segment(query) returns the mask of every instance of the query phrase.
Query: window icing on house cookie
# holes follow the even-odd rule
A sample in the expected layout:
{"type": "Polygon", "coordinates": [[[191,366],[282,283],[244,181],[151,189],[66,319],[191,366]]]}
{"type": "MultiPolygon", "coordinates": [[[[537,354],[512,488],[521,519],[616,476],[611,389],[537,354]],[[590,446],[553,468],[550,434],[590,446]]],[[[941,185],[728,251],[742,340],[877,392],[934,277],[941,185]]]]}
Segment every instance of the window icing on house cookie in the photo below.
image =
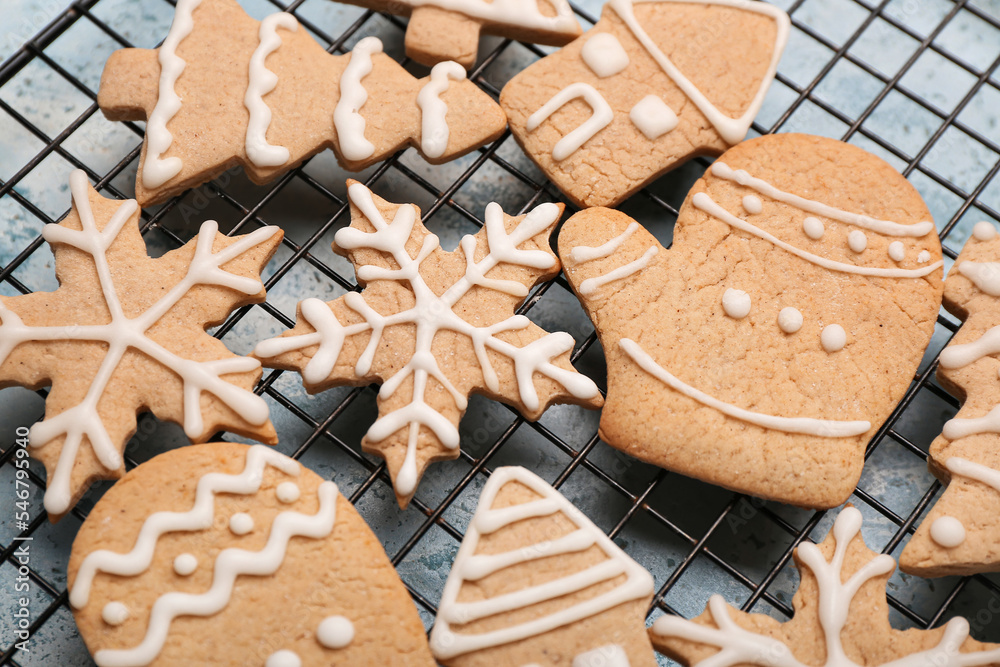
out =
{"type": "Polygon", "coordinates": [[[599,32],[588,37],[581,50],[581,56],[588,67],[600,78],[605,78],[620,73],[629,65],[629,57],[616,36],[609,33],[599,32]]]}
{"type": "Polygon", "coordinates": [[[583,98],[592,109],[592,115],[583,123],[560,139],[552,148],[552,158],[558,161],[565,159],[613,121],[614,112],[601,94],[591,85],[584,83],[573,83],[558,92],[527,119],[526,127],[529,132],[534,130],[559,109],[574,99],[583,98]]]}

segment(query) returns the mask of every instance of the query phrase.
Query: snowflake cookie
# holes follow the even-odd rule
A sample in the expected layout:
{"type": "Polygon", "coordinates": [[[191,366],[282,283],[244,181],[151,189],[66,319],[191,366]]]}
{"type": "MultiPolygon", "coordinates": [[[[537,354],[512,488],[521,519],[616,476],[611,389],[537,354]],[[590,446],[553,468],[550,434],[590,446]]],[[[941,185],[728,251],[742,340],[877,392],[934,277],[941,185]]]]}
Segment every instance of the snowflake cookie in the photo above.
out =
{"type": "Polygon", "coordinates": [[[729,150],[697,181],[682,205],[669,251],[624,213],[595,207],[574,215],[559,232],[559,252],[569,281],[594,322],[608,362],[608,392],[599,430],[606,443],[647,462],[735,490],[804,507],[829,508],[846,502],[860,478],[867,442],[905,394],[934,330],[942,292],[940,244],[930,214],[916,190],[888,164],[858,148],[833,140],[790,133],[753,139],[729,150]]]}
{"type": "Polygon", "coordinates": [[[142,410],[183,425],[187,437],[202,442],[222,428],[269,443],[277,441],[265,401],[251,391],[262,374],[258,360],[237,356],[204,330],[220,323],[236,308],[265,300],[265,291],[258,274],[282,240],[282,230],[269,226],[235,238],[220,235],[215,221],[205,222],[195,240],[157,259],[149,258],[138,225],[140,211],[135,201],[106,200],[90,187],[85,173],[77,170],[69,177],[74,209],[61,223],[46,225],[42,234],[53,250],[60,287],[54,292],[0,298],[0,388],[17,385],[35,389],[50,385],[45,418],[30,429],[31,455],[44,463],[49,476],[43,504],[53,521],[67,512],[95,479],[119,479],[124,473],[121,451],[136,429],[136,414],[142,410]]]}
{"type": "Polygon", "coordinates": [[[428,463],[457,458],[459,445],[458,424],[471,393],[480,393],[518,408],[528,419],[537,420],[551,403],[570,402],[597,409],[603,402],[592,380],[576,372],[568,359],[575,340],[567,333],[547,333],[515,311],[535,284],[558,275],[560,265],[547,241],[562,212],[562,205],[547,203],[520,217],[507,216],[495,202],[487,205],[484,228],[478,234],[465,236],[454,253],[441,250],[438,238],[424,227],[414,204],[395,205],[374,196],[364,185],[349,180],[348,192],[352,215],[351,226],[336,232],[334,250],[350,258],[365,289],[326,303],[314,298],[299,303],[297,326],[280,337],[259,343],[254,353],[268,367],[300,371],[307,390],[314,392],[335,386],[383,383],[378,395],[379,417],[367,432],[362,448],[385,458],[400,506],[407,506],[428,463]]]}
{"type": "Polygon", "coordinates": [[[577,206],[614,206],[671,169],[699,155],[717,155],[743,140],[763,103],[789,35],[790,21],[786,13],[768,3],[743,0],[609,0],[594,27],[569,45],[524,69],[503,86],[500,101],[516,140],[547,175],[577,206]]]}
{"type": "Polygon", "coordinates": [[[172,26],[162,45],[157,50],[123,49],[112,54],[104,69],[97,103],[110,120],[147,120],[135,196],[144,207],[212,179],[236,164],[242,164],[253,182],[269,182],[329,146],[345,169],[358,171],[411,144],[433,163],[449,161],[499,137],[506,125],[505,116],[492,98],[467,79],[463,68],[454,62],[439,63],[425,79],[416,79],[382,51],[382,43],[375,37],[363,38],[348,55],[331,55],[320,46],[290,13],[276,13],[259,22],[247,16],[235,0],[178,0],[172,26]]]}
{"type": "Polygon", "coordinates": [[[938,576],[1000,571],[1000,446],[1000,359],[1000,239],[994,226],[980,221],[950,271],[945,283],[944,306],[964,323],[939,358],[938,380],[949,392],[964,399],[957,417],[945,423],[942,434],[930,445],[929,469],[948,486],[919,526],[900,557],[900,566],[904,571],[923,576],[938,576]]]}
{"type": "Polygon", "coordinates": [[[783,624],[764,614],[751,614],[731,608],[719,594],[711,596],[705,613],[692,620],[664,615],[648,631],[656,649],[687,666],[733,667],[740,664],[764,667],[877,667],[978,667],[1000,663],[1000,646],[970,639],[970,623],[960,616],[933,630],[896,630],[891,627],[885,587],[896,564],[891,556],[877,554],[868,549],[861,535],[862,514],[850,505],[838,515],[832,531],[821,544],[804,543],[795,550],[794,559],[802,581],[793,599],[794,617],[783,624]]]}
{"type": "Polygon", "coordinates": [[[626,554],[566,498],[539,477],[522,467],[503,467],[495,470],[487,481],[444,588],[430,644],[436,658],[449,667],[487,667],[495,665],[531,665],[535,667],[655,667],[656,659],[643,622],[654,592],[653,577],[626,554]]]}
{"type": "Polygon", "coordinates": [[[285,667],[308,665],[434,667],[419,613],[378,541],[352,505],[338,491],[337,486],[269,447],[215,442],[169,451],[137,467],[111,488],[89,514],[75,539],[68,569],[69,601],[81,635],[99,667],[136,667],[144,665],[215,665],[285,667]]]}

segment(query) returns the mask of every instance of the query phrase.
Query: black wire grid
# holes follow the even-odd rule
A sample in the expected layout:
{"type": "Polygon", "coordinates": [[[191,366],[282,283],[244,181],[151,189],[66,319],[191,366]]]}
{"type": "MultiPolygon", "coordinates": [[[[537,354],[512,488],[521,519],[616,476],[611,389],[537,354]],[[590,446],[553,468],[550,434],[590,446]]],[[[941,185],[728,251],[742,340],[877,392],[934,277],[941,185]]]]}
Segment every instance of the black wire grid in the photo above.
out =
{"type": "MultiPolygon", "coordinates": [[[[802,540],[822,538],[832,520],[832,513],[799,510],[723,491],[628,459],[599,442],[591,415],[589,436],[569,438],[544,420],[528,424],[513,410],[497,406],[493,427],[475,448],[464,445],[459,464],[449,463],[452,477],[429,473],[411,507],[402,515],[395,509],[384,463],[360,452],[359,437],[371,420],[352,416],[353,405],[374,403],[373,387],[341,389],[317,416],[304,403],[296,375],[267,370],[257,390],[277,409],[287,410],[298,425],[293,441],[283,440],[284,450],[301,459],[316,443],[340,451],[364,473],[347,495],[358,506],[381,502],[382,527],[397,522],[395,531],[377,530],[429,628],[444,579],[467,522],[456,509],[472,510],[483,480],[508,448],[527,438],[557,452],[558,467],[548,478],[565,491],[584,483],[583,504],[605,509],[602,528],[656,575],[658,590],[647,622],[664,613],[698,614],[710,593],[721,592],[742,607],[787,619],[797,578],[790,566],[792,551],[802,540]],[[417,575],[435,548],[446,555],[436,587],[417,575]],[[656,549],[674,555],[664,561],[649,554],[656,549]]],[[[899,15],[897,1],[842,0],[852,12],[867,14],[853,31],[835,40],[799,15],[809,0],[795,0],[787,7],[796,37],[809,40],[826,59],[805,86],[782,71],[799,56],[790,44],[774,84],[785,96],[784,108],[769,125],[754,124],[754,133],[815,129],[795,114],[807,110],[844,131],[830,136],[857,143],[896,161],[904,175],[928,183],[961,203],[938,225],[946,258],[954,259],[974,219],[1000,219],[983,195],[1000,168],[1000,127],[994,123],[988,136],[959,117],[980,91],[1000,89],[995,77],[1000,59],[978,67],[937,41],[956,16],[976,21],[1000,42],[1000,5],[940,0],[932,23],[919,30],[899,15]],[[900,82],[928,50],[976,80],[950,112],[900,82]],[[889,96],[902,96],[939,124],[916,150],[901,148],[866,123],[889,96]],[[938,173],[923,160],[947,134],[958,131],[989,156],[992,167],[971,185],[938,173]],[[852,47],[876,25],[906,36],[917,45],[891,76],[883,73],[877,58],[860,57],[852,47]],[[821,93],[821,84],[844,62],[878,84],[868,103],[849,113],[821,93]]],[[[9,197],[43,223],[57,222],[17,188],[53,154],[85,172],[106,197],[130,198],[142,127],[129,123],[135,146],[109,170],[96,172],[63,143],[99,112],[95,89],[48,54],[47,49],[76,24],[87,22],[123,48],[133,45],[94,10],[99,0],[76,0],[25,41],[0,66],[0,118],[29,132],[44,146],[0,183],[0,198],[9,197]],[[3,87],[28,67],[42,63],[90,100],[89,106],[56,134],[47,133],[2,97],[3,87]]],[[[867,447],[868,467],[852,501],[865,512],[867,529],[883,539],[872,547],[896,555],[942,487],[921,469],[938,425],[957,410],[958,402],[935,383],[936,355],[959,326],[952,317],[941,314],[932,346],[903,400],[867,447]],[[916,482],[904,482],[903,501],[894,500],[884,484],[914,470],[916,482]]],[[[306,165],[261,188],[237,187],[227,176],[197,190],[214,201],[220,221],[237,220],[230,232],[244,233],[264,223],[264,209],[290,187],[305,188],[321,199],[332,214],[299,243],[287,236],[265,282],[269,291],[300,265],[340,290],[357,290],[352,271],[323,257],[332,231],[350,222],[342,180],[317,178],[306,165]]],[[[509,134],[463,159],[446,188],[437,186],[400,153],[361,176],[378,193],[400,203],[379,183],[405,182],[431,202],[422,212],[433,230],[435,214],[443,210],[466,226],[481,226],[482,201],[465,207],[458,196],[476,177],[513,181],[528,195],[520,203],[521,212],[543,201],[559,200],[558,191],[521,158],[509,134]]],[[[978,638],[1000,640],[1000,585],[991,575],[925,581],[896,573],[888,591],[895,626],[932,627],[958,612],[969,617],[978,638]]],[[[33,600],[28,654],[16,651],[13,626],[0,612],[0,663],[16,665],[88,662],[79,638],[69,655],[45,653],[54,636],[71,634],[63,563],[28,567],[33,600]]],[[[0,581],[11,588],[18,564],[14,551],[30,537],[36,550],[56,541],[66,547],[92,503],[85,499],[56,529],[49,526],[39,498],[45,483],[35,462],[29,476],[35,488],[33,519],[23,528],[0,516],[0,581]]],[[[708,164],[702,160],[679,170],[630,200],[627,206],[672,225],[687,186],[708,164]],[[671,182],[689,180],[670,192],[671,182]]],[[[333,52],[344,53],[371,21],[393,32],[401,44],[405,20],[364,10],[341,34],[330,34],[303,14],[304,0],[268,3],[291,13],[333,52]]],[[[142,233],[175,248],[189,239],[197,228],[168,224],[171,215],[184,207],[190,193],[143,212],[142,233]]],[[[490,70],[514,48],[541,57],[541,48],[494,38],[468,77],[496,98],[505,79],[490,70]]],[[[591,327],[579,335],[573,361],[603,385],[601,351],[591,327]]],[[[270,302],[238,310],[214,334],[222,339],[252,312],[272,318],[275,331],[295,323],[270,302]]],[[[32,291],[14,274],[44,244],[39,235],[0,270],[0,281],[20,293],[32,291]]],[[[563,277],[532,292],[520,312],[545,316],[549,293],[570,293],[563,277]]],[[[29,423],[3,425],[0,473],[13,480],[14,430],[29,423]]],[[[150,437],[126,451],[127,467],[134,467],[150,437]]],[[[922,0],[909,0],[909,15],[927,18],[922,0]]],[[[140,419],[140,436],[159,428],[148,414],[140,419]]],[[[597,18],[573,5],[586,26],[597,18]]],[[[4,495],[4,513],[11,516],[12,495],[4,495]]]]}

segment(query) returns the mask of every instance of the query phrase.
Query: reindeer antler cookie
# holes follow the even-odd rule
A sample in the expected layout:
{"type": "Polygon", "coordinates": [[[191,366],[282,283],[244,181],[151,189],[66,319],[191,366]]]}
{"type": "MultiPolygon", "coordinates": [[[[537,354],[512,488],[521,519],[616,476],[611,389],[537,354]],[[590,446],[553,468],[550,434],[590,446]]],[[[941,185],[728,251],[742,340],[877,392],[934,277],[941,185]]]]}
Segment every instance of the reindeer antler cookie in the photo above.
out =
{"type": "Polygon", "coordinates": [[[207,181],[237,163],[243,165],[251,179],[258,183],[268,182],[329,146],[345,169],[357,172],[408,145],[418,148],[431,163],[449,161],[500,136],[507,121],[495,102],[466,78],[464,70],[456,63],[440,63],[426,78],[418,80],[385,54],[377,37],[361,39],[349,55],[337,56],[324,51],[290,13],[277,13],[260,22],[251,19],[234,0],[179,0],[170,31],[159,50],[127,49],[113,53],[103,72],[98,102],[109,120],[147,120],[146,134],[135,192],[141,205],[155,203],[207,181]]]}
{"type": "Polygon", "coordinates": [[[573,216],[560,231],[559,252],[569,281],[594,323],[608,361],[608,395],[599,426],[605,442],[638,458],[734,490],[805,507],[830,508],[846,501],[861,475],[866,443],[906,391],[933,331],[941,294],[941,250],[930,214],[914,188],[888,164],[858,148],[834,140],[783,133],[748,141],[726,152],[693,187],[681,209],[669,251],[623,212],[591,208],[573,216]]]}

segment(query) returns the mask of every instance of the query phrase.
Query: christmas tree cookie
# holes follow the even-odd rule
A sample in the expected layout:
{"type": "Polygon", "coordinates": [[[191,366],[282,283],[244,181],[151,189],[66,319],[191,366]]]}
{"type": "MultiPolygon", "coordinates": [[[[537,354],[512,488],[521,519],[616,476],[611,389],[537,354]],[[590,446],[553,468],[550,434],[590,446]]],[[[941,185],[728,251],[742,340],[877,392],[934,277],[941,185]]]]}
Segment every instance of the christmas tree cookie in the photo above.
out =
{"type": "Polygon", "coordinates": [[[259,22],[248,17],[235,0],[178,0],[171,29],[158,50],[127,49],[114,52],[105,67],[97,101],[108,119],[148,121],[135,192],[141,205],[159,202],[209,180],[238,163],[257,184],[270,181],[330,146],[344,168],[356,172],[411,144],[433,163],[449,161],[499,137],[506,125],[504,114],[490,97],[466,79],[464,69],[455,63],[439,63],[427,78],[416,79],[383,52],[381,42],[375,37],[362,38],[348,55],[328,54],[289,13],[277,13],[259,22]]]}
{"type": "Polygon", "coordinates": [[[458,423],[467,406],[467,397],[474,391],[517,407],[528,419],[537,420],[550,404],[570,402],[597,409],[603,401],[593,381],[575,371],[568,358],[575,341],[567,332],[548,333],[515,312],[533,286],[558,274],[561,265],[549,246],[548,237],[562,213],[562,205],[541,204],[524,216],[507,216],[495,202],[487,205],[485,226],[478,234],[465,236],[455,252],[441,250],[438,238],[422,225],[417,206],[392,204],[373,195],[364,185],[349,180],[352,224],[335,235],[334,250],[350,258],[365,289],[328,303],[309,298],[298,305],[298,324],[280,337],[259,343],[254,353],[266,366],[300,371],[307,391],[314,392],[338,385],[383,384],[378,394],[379,416],[362,442],[364,450],[385,457],[400,506],[407,506],[428,463],[457,458],[459,445],[458,423]]]}
{"type": "Polygon", "coordinates": [[[941,297],[941,249],[929,212],[914,188],[888,164],[856,147],[820,137],[784,134],[757,138],[730,149],[696,182],[681,208],[669,251],[625,214],[600,207],[575,214],[560,231],[559,252],[569,281],[593,321],[607,358],[608,392],[600,423],[600,436],[609,444],[644,461],[738,491],[803,507],[830,508],[848,499],[860,478],[866,443],[905,393],[933,331],[941,297]]]}
{"type": "Polygon", "coordinates": [[[0,388],[17,385],[35,389],[51,385],[44,419],[30,428],[31,455],[44,463],[49,477],[43,504],[53,521],[65,514],[96,479],[119,479],[124,473],[122,451],[136,428],[136,413],[149,410],[159,418],[182,424],[187,438],[202,443],[222,428],[272,444],[277,439],[265,401],[251,391],[261,376],[259,361],[231,353],[222,342],[206,333],[206,328],[220,324],[235,308],[264,301],[265,291],[258,275],[282,239],[282,231],[270,226],[233,238],[220,235],[215,221],[205,222],[195,240],[157,259],[149,258],[138,225],[140,211],[135,201],[106,200],[89,186],[85,172],[77,171],[70,176],[73,210],[61,223],[47,225],[42,234],[52,247],[60,287],[54,292],[0,298],[0,388]]]}

